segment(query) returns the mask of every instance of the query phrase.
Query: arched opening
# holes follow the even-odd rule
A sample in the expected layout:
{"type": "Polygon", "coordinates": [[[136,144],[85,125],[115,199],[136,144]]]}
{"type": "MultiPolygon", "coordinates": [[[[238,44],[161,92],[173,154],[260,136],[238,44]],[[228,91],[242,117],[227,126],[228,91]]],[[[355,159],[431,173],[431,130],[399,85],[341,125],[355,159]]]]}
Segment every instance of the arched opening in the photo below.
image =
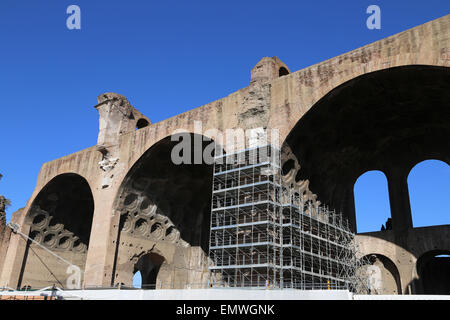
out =
{"type": "Polygon", "coordinates": [[[138,120],[136,124],[136,128],[137,130],[148,126],[149,124],[149,123],[146,119],[142,118],[138,120]]]}
{"type": "Polygon", "coordinates": [[[158,287],[157,281],[158,275],[162,265],[165,261],[164,257],[156,253],[149,253],[140,257],[134,267],[136,274],[138,271],[141,276],[141,289],[155,289],[159,287],[165,287],[161,279],[158,287]]]}
{"type": "Polygon", "coordinates": [[[417,260],[416,269],[419,277],[417,290],[419,294],[429,294],[450,295],[450,250],[434,250],[424,254],[417,260]]]}
{"type": "Polygon", "coordinates": [[[392,260],[385,256],[380,254],[369,254],[362,258],[363,260],[369,262],[364,265],[357,271],[363,274],[363,278],[367,279],[367,284],[371,294],[402,294],[400,275],[398,269],[392,260]]]}
{"type": "Polygon", "coordinates": [[[437,160],[427,160],[419,163],[413,167],[408,176],[408,184],[410,195],[410,199],[413,222],[413,227],[422,227],[427,226],[449,224],[450,218],[450,166],[445,162],[437,160]]]}
{"type": "MultiPolygon", "coordinates": [[[[302,116],[286,138],[285,144],[289,147],[299,164],[296,180],[297,185],[307,185],[308,190],[315,195],[317,200],[333,209],[346,215],[355,229],[356,224],[353,188],[355,181],[362,173],[376,168],[386,173],[390,189],[397,191],[390,193],[391,211],[394,230],[396,227],[395,218],[410,215],[406,186],[406,176],[398,177],[394,174],[402,174],[419,161],[427,158],[450,159],[450,109],[447,104],[450,99],[450,73],[448,68],[415,65],[387,69],[366,74],[350,80],[332,90],[318,101],[302,116]]],[[[410,227],[401,220],[396,226],[410,227]]]]}
{"type": "Polygon", "coordinates": [[[284,67],[280,67],[279,70],[279,77],[284,76],[289,74],[289,71],[284,67]]]}
{"type": "MultiPolygon", "coordinates": [[[[154,284],[157,278],[167,288],[182,288],[189,283],[207,283],[210,215],[212,188],[213,166],[207,163],[196,164],[192,156],[190,163],[176,164],[172,159],[172,150],[179,142],[167,137],[154,145],[141,156],[124,179],[115,203],[115,210],[120,216],[114,271],[113,284],[124,282],[130,286],[137,264],[147,261],[144,265],[161,265],[161,261],[156,263],[154,254],[158,253],[166,262],[161,270],[155,269],[149,274],[138,268],[142,275],[143,284],[154,284]]],[[[198,135],[190,134],[191,150],[199,152],[213,152],[214,148],[204,149],[215,143],[198,135]],[[195,147],[200,141],[200,148],[195,147]]]]}
{"type": "Polygon", "coordinates": [[[35,199],[26,217],[25,223],[30,226],[29,237],[40,244],[27,241],[26,248],[18,285],[20,288],[22,283],[35,288],[42,288],[53,285],[64,288],[70,287],[75,288],[80,286],[84,272],[90,236],[94,207],[94,202],[90,187],[85,179],[76,174],[62,174],[51,180],[41,191],[35,199]],[[67,262],[81,270],[80,279],[74,268],[70,266],[67,262]],[[55,255],[48,252],[52,251],[55,255]]]}
{"type": "Polygon", "coordinates": [[[368,171],[359,177],[354,186],[355,207],[356,213],[357,229],[358,233],[377,231],[391,230],[392,226],[390,210],[388,186],[387,179],[383,172],[379,171],[368,171]]]}

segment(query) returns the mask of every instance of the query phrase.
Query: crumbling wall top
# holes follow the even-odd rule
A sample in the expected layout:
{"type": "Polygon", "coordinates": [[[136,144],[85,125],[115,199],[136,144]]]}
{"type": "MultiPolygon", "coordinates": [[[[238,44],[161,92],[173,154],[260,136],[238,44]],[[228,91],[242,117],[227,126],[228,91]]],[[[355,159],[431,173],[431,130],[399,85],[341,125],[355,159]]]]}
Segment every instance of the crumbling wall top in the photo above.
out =
{"type": "Polygon", "coordinates": [[[251,80],[250,84],[257,82],[267,82],[290,73],[289,69],[277,56],[271,57],[273,58],[267,57],[262,58],[252,69],[251,72],[251,80]]]}
{"type": "Polygon", "coordinates": [[[145,127],[151,124],[150,120],[131,105],[126,97],[116,93],[108,92],[103,94],[99,95],[97,99],[98,103],[95,107],[98,111],[100,116],[99,123],[99,132],[97,144],[101,146],[108,146],[116,144],[120,135],[126,133],[145,127]]]}

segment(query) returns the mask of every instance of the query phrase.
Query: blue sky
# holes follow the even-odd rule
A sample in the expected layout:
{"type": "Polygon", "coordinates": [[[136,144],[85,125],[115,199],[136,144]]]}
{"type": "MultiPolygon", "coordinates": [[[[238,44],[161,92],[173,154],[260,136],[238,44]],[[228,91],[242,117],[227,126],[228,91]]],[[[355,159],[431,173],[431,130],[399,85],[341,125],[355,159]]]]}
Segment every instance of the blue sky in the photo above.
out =
{"type": "MultiPolygon", "coordinates": [[[[264,56],[277,56],[295,71],[450,13],[450,2],[434,0],[422,1],[355,1],[169,1],[37,0],[0,0],[0,102],[1,114],[0,137],[2,141],[0,159],[0,172],[5,176],[0,183],[0,192],[12,200],[12,205],[7,212],[8,220],[12,212],[24,206],[33,191],[41,164],[96,144],[98,129],[98,115],[93,107],[99,94],[111,91],[125,95],[135,107],[156,122],[223,97],[248,85],[251,68],[264,56]],[[366,8],[372,4],[380,5],[382,16],[382,30],[366,29],[366,8]],[[66,7],[76,3],[81,9],[81,30],[67,30],[66,25],[66,7]]],[[[410,188],[428,200],[412,205],[420,211],[424,209],[434,193],[419,186],[429,185],[442,191],[443,198],[448,197],[450,170],[430,161],[412,180],[420,187],[410,188]]],[[[377,230],[385,220],[369,198],[356,206],[358,211],[365,210],[361,223],[367,228],[377,230]]],[[[363,184],[365,190],[375,190],[379,179],[375,176],[363,184]]],[[[423,213],[424,218],[431,219],[430,215],[423,213]]]]}

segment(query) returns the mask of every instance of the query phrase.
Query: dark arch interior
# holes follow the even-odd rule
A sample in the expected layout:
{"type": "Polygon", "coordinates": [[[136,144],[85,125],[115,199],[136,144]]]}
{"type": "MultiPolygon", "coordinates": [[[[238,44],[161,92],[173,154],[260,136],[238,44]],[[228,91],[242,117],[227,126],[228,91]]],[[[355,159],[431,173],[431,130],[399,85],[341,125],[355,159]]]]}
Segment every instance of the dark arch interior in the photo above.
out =
{"type": "MultiPolygon", "coordinates": [[[[171,153],[174,146],[180,142],[174,141],[169,137],[159,142],[148,150],[137,162],[128,175],[124,182],[120,198],[126,207],[120,209],[122,214],[121,231],[126,223],[126,219],[135,216],[134,228],[138,230],[144,230],[147,224],[150,232],[157,232],[162,228],[162,236],[163,240],[173,232],[178,231],[182,240],[193,246],[201,246],[204,252],[208,254],[211,197],[213,166],[205,163],[199,164],[193,164],[193,157],[190,164],[175,165],[171,159],[171,153]],[[150,206],[159,217],[168,217],[156,223],[152,220],[140,221],[137,217],[150,206]],[[126,205],[140,202],[138,207],[130,210],[126,205]]],[[[194,150],[194,140],[203,138],[200,136],[190,135],[192,150],[194,150]]],[[[202,151],[212,141],[204,141],[199,143],[202,151]]]]}
{"type": "MultiPolygon", "coordinates": [[[[45,212],[51,217],[48,228],[60,224],[64,225],[64,229],[74,234],[81,242],[87,246],[89,245],[89,241],[92,223],[94,208],[94,200],[89,186],[86,180],[77,174],[64,174],[56,177],[47,184],[38,195],[32,204],[31,215],[27,218],[32,219],[32,225],[39,225],[45,218],[45,212]]],[[[66,239],[62,236],[59,242],[62,242],[66,239]]]]}
{"type": "Polygon", "coordinates": [[[64,174],[56,177],[43,188],[34,201],[26,217],[26,223],[30,225],[29,237],[40,244],[40,246],[29,240],[26,244],[24,256],[19,276],[18,287],[29,286],[33,288],[41,288],[55,284],[61,287],[65,287],[69,276],[67,272],[67,264],[55,257],[48,254],[41,246],[45,247],[71,263],[76,265],[84,271],[89,242],[94,208],[94,202],[90,187],[85,179],[76,174],[64,174]]]}
{"type": "Polygon", "coordinates": [[[424,254],[417,260],[417,270],[419,277],[418,285],[419,283],[418,293],[427,294],[441,294],[450,295],[450,250],[435,250],[424,254]]]}
{"type": "Polygon", "coordinates": [[[158,273],[161,266],[165,260],[162,256],[156,253],[148,253],[139,258],[137,262],[134,267],[134,273],[139,271],[141,275],[142,281],[141,287],[144,289],[155,289],[158,273]]]}
{"type": "Polygon", "coordinates": [[[383,255],[379,254],[370,254],[366,256],[363,259],[365,258],[370,264],[373,264],[377,259],[382,263],[384,268],[389,271],[389,272],[393,277],[395,281],[396,291],[397,289],[397,294],[401,294],[402,293],[401,284],[401,279],[400,274],[396,266],[392,260],[383,255]]]}
{"type": "Polygon", "coordinates": [[[146,119],[142,118],[138,120],[136,124],[136,129],[140,129],[148,126],[149,124],[149,123],[146,119]]]}
{"type": "Polygon", "coordinates": [[[289,173],[293,168],[294,170],[295,165],[295,161],[293,159],[289,159],[283,164],[282,169],[282,174],[285,175],[289,173]]]}
{"type": "Polygon", "coordinates": [[[312,107],[298,122],[285,141],[297,158],[301,167],[297,174],[296,180],[310,180],[309,187],[313,193],[317,194],[320,201],[345,214],[350,211],[353,205],[346,195],[360,174],[370,170],[381,170],[385,172],[400,167],[410,167],[421,160],[431,158],[450,159],[450,110],[448,106],[450,95],[450,73],[448,68],[425,66],[408,66],[389,69],[367,74],[351,80],[331,91],[312,107]]]}
{"type": "Polygon", "coordinates": [[[279,70],[279,77],[284,76],[289,74],[289,71],[284,67],[280,67],[279,70]]]}

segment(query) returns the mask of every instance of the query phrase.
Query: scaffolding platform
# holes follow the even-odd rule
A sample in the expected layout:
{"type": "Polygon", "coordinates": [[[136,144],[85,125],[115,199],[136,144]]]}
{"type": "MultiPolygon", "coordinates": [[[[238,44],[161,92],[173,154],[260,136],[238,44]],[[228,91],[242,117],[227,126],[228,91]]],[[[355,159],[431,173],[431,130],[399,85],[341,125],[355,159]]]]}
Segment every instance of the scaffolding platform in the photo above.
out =
{"type": "Polygon", "coordinates": [[[353,234],[343,216],[304,199],[302,195],[292,187],[283,185],[281,170],[281,151],[270,144],[246,149],[239,152],[215,156],[211,213],[210,244],[209,254],[214,264],[209,268],[213,287],[236,288],[307,289],[350,290],[355,292],[364,287],[363,280],[359,278],[357,271],[360,262],[356,257],[356,249],[353,234]]]}

